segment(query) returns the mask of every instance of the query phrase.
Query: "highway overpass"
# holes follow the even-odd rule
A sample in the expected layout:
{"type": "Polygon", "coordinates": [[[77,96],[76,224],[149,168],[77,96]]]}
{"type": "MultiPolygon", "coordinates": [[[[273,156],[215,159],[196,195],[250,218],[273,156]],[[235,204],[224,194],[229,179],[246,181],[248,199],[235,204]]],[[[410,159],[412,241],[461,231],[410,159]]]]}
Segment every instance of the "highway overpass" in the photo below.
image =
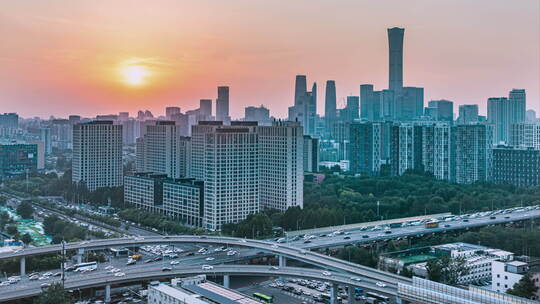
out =
{"type": "MultiPolygon", "coordinates": [[[[171,271],[161,271],[161,269],[150,271],[143,269],[133,268],[125,272],[125,276],[117,277],[110,273],[106,272],[84,274],[66,281],[64,286],[68,290],[73,290],[98,287],[106,287],[106,292],[110,298],[110,285],[135,282],[167,279],[177,277],[201,274],[216,276],[226,276],[233,275],[237,276],[294,277],[306,279],[310,279],[329,282],[333,285],[331,295],[336,298],[337,285],[356,287],[372,290],[382,294],[393,296],[397,296],[397,284],[390,284],[385,287],[380,287],[376,285],[376,281],[367,279],[358,280],[350,275],[342,273],[330,272],[323,274],[322,270],[292,267],[282,267],[278,269],[273,269],[268,266],[238,265],[226,265],[222,266],[215,266],[211,269],[205,270],[198,266],[175,268],[171,271]]],[[[34,281],[26,284],[24,287],[12,289],[0,289],[0,301],[9,301],[38,295],[41,290],[40,286],[44,281],[34,281]]],[[[47,281],[47,283],[61,282],[59,278],[58,279],[47,281]]]]}

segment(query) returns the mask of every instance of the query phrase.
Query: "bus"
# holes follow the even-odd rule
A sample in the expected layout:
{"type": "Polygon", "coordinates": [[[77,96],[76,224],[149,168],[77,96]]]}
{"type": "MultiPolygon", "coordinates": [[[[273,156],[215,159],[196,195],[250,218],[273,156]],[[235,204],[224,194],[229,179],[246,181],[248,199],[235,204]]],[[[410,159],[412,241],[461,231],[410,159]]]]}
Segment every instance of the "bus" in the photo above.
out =
{"type": "Polygon", "coordinates": [[[366,296],[369,297],[376,299],[379,301],[389,302],[390,300],[390,298],[386,296],[377,293],[371,292],[366,292],[366,296]]]}
{"type": "Polygon", "coordinates": [[[257,299],[264,301],[266,303],[273,303],[273,296],[269,296],[261,293],[254,293],[253,296],[254,297],[257,299]]]}
{"type": "Polygon", "coordinates": [[[91,271],[97,269],[97,262],[92,262],[82,263],[74,265],[75,268],[74,271],[77,272],[89,270],[91,271]]]}

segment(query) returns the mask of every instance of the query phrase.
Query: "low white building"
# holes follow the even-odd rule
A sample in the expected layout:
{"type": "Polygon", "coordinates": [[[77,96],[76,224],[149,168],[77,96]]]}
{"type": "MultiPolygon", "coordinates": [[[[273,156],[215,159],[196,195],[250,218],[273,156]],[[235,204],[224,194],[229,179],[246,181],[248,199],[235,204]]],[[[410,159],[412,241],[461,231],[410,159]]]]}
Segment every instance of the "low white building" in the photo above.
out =
{"type": "Polygon", "coordinates": [[[501,261],[497,260],[492,262],[492,290],[495,291],[505,293],[509,289],[513,287],[527,272],[529,268],[528,263],[520,261],[501,261]]]}
{"type": "Polygon", "coordinates": [[[172,280],[170,285],[157,282],[149,284],[147,303],[150,304],[213,304],[217,303],[240,304],[261,304],[261,302],[238,292],[211,282],[207,281],[205,275],[197,275],[199,276],[172,280]]]}

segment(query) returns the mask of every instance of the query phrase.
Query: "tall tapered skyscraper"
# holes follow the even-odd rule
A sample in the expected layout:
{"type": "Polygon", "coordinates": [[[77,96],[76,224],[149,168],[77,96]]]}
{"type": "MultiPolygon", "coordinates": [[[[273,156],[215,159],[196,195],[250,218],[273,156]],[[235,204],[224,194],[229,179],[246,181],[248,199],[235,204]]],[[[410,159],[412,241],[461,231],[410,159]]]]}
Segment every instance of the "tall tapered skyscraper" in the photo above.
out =
{"type": "Polygon", "coordinates": [[[330,128],[331,123],[336,120],[336,92],[335,81],[333,80],[329,80],[326,82],[325,103],[325,119],[327,124],[327,128],[330,128]]]}
{"type": "Polygon", "coordinates": [[[403,87],[403,47],[404,29],[395,27],[388,29],[389,55],[389,89],[394,91],[394,94],[400,95],[403,87]]]}

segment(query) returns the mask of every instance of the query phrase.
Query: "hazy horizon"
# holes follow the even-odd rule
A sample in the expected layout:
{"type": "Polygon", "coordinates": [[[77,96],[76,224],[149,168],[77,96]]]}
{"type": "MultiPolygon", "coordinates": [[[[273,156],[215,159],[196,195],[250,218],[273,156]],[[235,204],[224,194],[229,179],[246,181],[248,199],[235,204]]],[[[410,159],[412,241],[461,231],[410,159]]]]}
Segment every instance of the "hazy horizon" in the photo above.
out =
{"type": "Polygon", "coordinates": [[[454,1],[329,1],[317,0],[257,2],[245,0],[160,1],[151,3],[144,1],[34,1],[0,2],[0,33],[4,39],[0,47],[0,112],[16,112],[23,117],[65,117],[70,114],[91,116],[129,111],[133,117],[137,110],[149,109],[156,116],[163,115],[166,106],[180,106],[183,112],[198,107],[199,99],[216,98],[218,85],[230,85],[230,113],[233,118],[243,117],[245,106],[265,105],[275,117],[284,117],[293,102],[295,74],[307,75],[309,88],[314,81],[318,84],[318,114],[324,114],[324,88],[326,80],[336,80],[338,107],[343,107],[345,96],[359,94],[359,84],[372,83],[377,91],[388,87],[387,27],[405,27],[404,58],[404,85],[425,87],[425,105],[432,99],[447,99],[453,101],[455,114],[460,104],[478,104],[483,115],[488,97],[506,96],[513,87],[527,90],[527,109],[540,110],[540,2],[536,0],[510,2],[502,0],[454,1]],[[144,67],[143,83],[135,85],[125,82],[123,66],[134,64],[144,67]]]}

